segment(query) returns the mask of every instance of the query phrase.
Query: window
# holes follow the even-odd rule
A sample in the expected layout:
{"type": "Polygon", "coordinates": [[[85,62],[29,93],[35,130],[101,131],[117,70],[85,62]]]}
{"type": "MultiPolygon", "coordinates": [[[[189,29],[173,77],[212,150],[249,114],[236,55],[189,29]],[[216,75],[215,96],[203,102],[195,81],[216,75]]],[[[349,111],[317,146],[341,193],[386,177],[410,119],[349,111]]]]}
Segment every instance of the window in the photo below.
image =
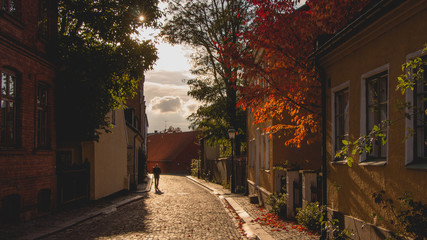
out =
{"type": "MultiPolygon", "coordinates": [[[[333,107],[334,114],[333,112],[333,134],[334,139],[333,152],[334,154],[338,151],[343,147],[344,147],[343,140],[349,140],[349,88],[347,87],[345,88],[334,92],[333,97],[334,97],[333,102],[334,106],[333,107]]],[[[342,159],[333,159],[336,161],[342,159]]]]}
{"type": "Polygon", "coordinates": [[[15,17],[19,17],[20,15],[20,1],[18,0],[2,0],[2,4],[1,6],[2,10],[15,17]]]}
{"type": "MultiPolygon", "coordinates": [[[[387,120],[388,116],[388,72],[382,72],[366,79],[365,83],[366,95],[365,94],[366,100],[366,134],[370,132],[373,129],[374,125],[379,125],[383,120],[387,120]]],[[[380,138],[374,142],[371,151],[366,155],[366,160],[371,161],[385,161],[387,156],[387,144],[385,145],[382,144],[380,138]]]]}
{"type": "Polygon", "coordinates": [[[111,113],[111,123],[114,125],[116,125],[116,110],[112,110],[111,113]]]}
{"type": "Polygon", "coordinates": [[[264,170],[265,154],[265,134],[263,133],[261,133],[260,142],[260,155],[261,153],[260,162],[260,168],[264,170]]]}
{"type": "Polygon", "coordinates": [[[256,153],[255,149],[256,145],[255,144],[255,138],[251,140],[250,143],[250,158],[251,156],[250,165],[251,167],[255,167],[255,151],[256,153]]]}
{"type": "Polygon", "coordinates": [[[48,133],[48,90],[47,86],[43,84],[39,84],[37,91],[37,141],[37,145],[39,148],[48,147],[49,143],[48,138],[49,140],[48,133]]]}
{"type": "MultiPolygon", "coordinates": [[[[424,70],[422,80],[417,82],[414,91],[417,94],[413,94],[413,104],[416,110],[414,115],[413,122],[414,138],[413,136],[414,145],[413,143],[415,157],[413,161],[415,163],[427,163],[427,118],[426,114],[427,106],[427,83],[426,85],[427,77],[427,66],[423,66],[424,70]]],[[[423,57],[424,62],[427,60],[427,56],[423,57]]]]}
{"type": "Polygon", "coordinates": [[[266,155],[266,165],[265,169],[268,170],[270,170],[270,134],[269,132],[265,134],[265,143],[266,147],[265,151],[266,155]]]}
{"type": "Polygon", "coordinates": [[[0,114],[1,118],[0,133],[0,146],[12,146],[16,144],[16,75],[12,72],[3,71],[5,72],[1,72],[1,110],[0,114]]]}

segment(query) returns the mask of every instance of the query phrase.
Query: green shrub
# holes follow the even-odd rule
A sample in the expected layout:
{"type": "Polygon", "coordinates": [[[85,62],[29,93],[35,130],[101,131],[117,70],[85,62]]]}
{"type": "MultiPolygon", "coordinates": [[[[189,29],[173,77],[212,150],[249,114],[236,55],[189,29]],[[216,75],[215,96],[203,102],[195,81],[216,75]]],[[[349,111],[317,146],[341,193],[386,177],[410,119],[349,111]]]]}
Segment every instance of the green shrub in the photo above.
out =
{"type": "Polygon", "coordinates": [[[286,193],[278,193],[280,194],[274,193],[268,197],[266,203],[272,207],[271,211],[281,217],[286,217],[287,195],[286,193]]]}
{"type": "Polygon", "coordinates": [[[352,231],[346,228],[343,229],[340,227],[339,220],[335,219],[328,219],[327,221],[323,221],[322,224],[325,228],[325,229],[328,233],[328,235],[329,239],[336,240],[343,240],[352,239],[353,233],[352,231]]]}
{"type": "Polygon", "coordinates": [[[322,216],[324,208],[317,202],[311,202],[313,203],[308,203],[305,207],[301,209],[301,208],[297,209],[297,213],[296,218],[299,224],[306,227],[308,229],[315,232],[320,232],[323,218],[322,216]]]}
{"type": "Polygon", "coordinates": [[[200,160],[198,159],[192,159],[191,166],[191,175],[195,177],[198,177],[199,165],[200,160]]]}

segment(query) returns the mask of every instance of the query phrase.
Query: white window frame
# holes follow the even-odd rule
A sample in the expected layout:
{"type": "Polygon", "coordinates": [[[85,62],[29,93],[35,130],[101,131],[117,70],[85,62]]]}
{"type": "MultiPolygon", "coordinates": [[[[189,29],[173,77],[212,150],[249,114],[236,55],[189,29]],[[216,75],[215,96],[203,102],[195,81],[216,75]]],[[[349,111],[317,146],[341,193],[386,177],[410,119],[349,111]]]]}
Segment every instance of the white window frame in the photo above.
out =
{"type": "MultiPolygon", "coordinates": [[[[387,72],[387,117],[385,118],[389,119],[390,109],[390,64],[386,63],[388,64],[383,65],[361,75],[361,88],[360,117],[360,135],[366,135],[367,133],[366,124],[367,126],[366,120],[367,116],[366,115],[366,98],[367,100],[366,91],[366,79],[371,77],[382,72],[387,72]]],[[[387,127],[387,135],[386,150],[387,152],[385,161],[376,161],[372,162],[367,160],[367,155],[364,151],[360,157],[359,162],[360,165],[375,165],[382,166],[388,164],[389,152],[389,130],[387,127]]]]}
{"type": "Polygon", "coordinates": [[[255,139],[251,139],[253,140],[249,140],[249,167],[254,167],[255,157],[255,139]]]}
{"type": "Polygon", "coordinates": [[[266,163],[265,168],[266,170],[270,170],[270,134],[268,131],[265,135],[265,143],[266,147],[265,151],[266,155],[266,163]]]}
{"type": "Polygon", "coordinates": [[[265,134],[263,133],[261,133],[260,142],[260,149],[261,157],[260,161],[261,161],[260,167],[263,171],[265,168],[265,140],[264,142],[265,138],[265,134]]]}
{"type": "MultiPolygon", "coordinates": [[[[416,163],[416,159],[417,154],[414,153],[414,149],[413,146],[415,143],[413,135],[412,137],[408,137],[405,142],[405,166],[409,168],[422,168],[426,169],[427,165],[422,163],[416,163]]],[[[407,62],[414,59],[418,57],[423,57],[427,56],[427,52],[423,53],[423,49],[419,49],[419,50],[409,54],[405,57],[407,62]]],[[[411,133],[410,134],[410,129],[414,130],[414,122],[413,118],[410,119],[406,118],[405,121],[405,136],[409,136],[411,133]]],[[[414,93],[412,90],[408,89],[406,91],[405,98],[406,102],[411,104],[412,105],[414,98],[414,93]]]]}
{"type": "MultiPolygon", "coordinates": [[[[336,137],[335,128],[335,114],[336,116],[335,109],[335,94],[338,92],[347,88],[348,90],[348,94],[349,106],[350,104],[350,81],[347,81],[331,89],[331,121],[332,125],[331,132],[332,130],[331,140],[332,138],[331,145],[332,161],[335,163],[340,163],[340,162],[344,163],[347,161],[334,161],[334,157],[336,153],[335,148],[335,135],[336,137]]],[[[348,117],[348,122],[350,118],[350,112],[349,110],[348,117]]],[[[350,128],[349,131],[350,133],[350,128]]]]}

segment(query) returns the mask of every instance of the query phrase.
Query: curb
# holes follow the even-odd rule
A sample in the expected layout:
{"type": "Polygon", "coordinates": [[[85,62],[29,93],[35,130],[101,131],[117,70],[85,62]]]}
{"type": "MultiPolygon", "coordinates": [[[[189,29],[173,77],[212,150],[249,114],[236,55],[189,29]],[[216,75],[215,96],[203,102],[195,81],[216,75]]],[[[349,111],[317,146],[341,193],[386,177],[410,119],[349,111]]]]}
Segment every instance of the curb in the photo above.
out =
{"type": "MultiPolygon", "coordinates": [[[[53,226],[49,229],[42,231],[38,233],[28,235],[19,239],[33,239],[35,240],[44,238],[59,232],[83,222],[103,214],[107,214],[111,213],[115,211],[119,208],[126,205],[144,198],[144,196],[134,196],[134,197],[127,199],[121,201],[112,205],[99,210],[87,213],[79,217],[75,218],[63,223],[56,226],[53,226]]],[[[147,183],[144,189],[136,192],[137,193],[146,193],[151,191],[152,181],[152,177],[147,175],[147,183]]]]}
{"type": "Polygon", "coordinates": [[[185,176],[190,180],[211,191],[216,195],[218,195],[226,201],[233,209],[244,222],[242,228],[245,232],[249,238],[255,238],[259,240],[274,240],[274,238],[263,229],[260,224],[253,222],[254,218],[249,215],[232,197],[230,193],[222,193],[216,189],[210,187],[204,184],[191,176],[185,176]]]}

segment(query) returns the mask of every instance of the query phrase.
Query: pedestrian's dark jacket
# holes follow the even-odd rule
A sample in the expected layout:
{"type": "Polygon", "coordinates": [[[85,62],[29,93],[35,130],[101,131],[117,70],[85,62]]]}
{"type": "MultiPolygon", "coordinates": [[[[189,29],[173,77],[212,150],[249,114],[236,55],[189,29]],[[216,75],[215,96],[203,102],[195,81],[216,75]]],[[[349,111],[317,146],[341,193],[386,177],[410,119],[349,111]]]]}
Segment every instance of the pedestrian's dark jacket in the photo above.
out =
{"type": "Polygon", "coordinates": [[[161,171],[162,170],[158,167],[154,167],[153,169],[153,173],[155,177],[158,177],[160,175],[161,171]]]}

